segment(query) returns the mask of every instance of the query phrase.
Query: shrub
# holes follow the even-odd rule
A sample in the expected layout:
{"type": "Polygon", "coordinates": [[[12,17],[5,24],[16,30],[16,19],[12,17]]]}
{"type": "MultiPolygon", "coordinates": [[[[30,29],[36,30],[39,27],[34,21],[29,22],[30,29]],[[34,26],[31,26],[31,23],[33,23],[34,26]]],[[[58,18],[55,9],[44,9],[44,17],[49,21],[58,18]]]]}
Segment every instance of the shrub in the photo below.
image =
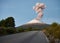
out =
{"type": "Polygon", "coordinates": [[[22,28],[18,28],[18,32],[24,32],[24,29],[22,28]]]}

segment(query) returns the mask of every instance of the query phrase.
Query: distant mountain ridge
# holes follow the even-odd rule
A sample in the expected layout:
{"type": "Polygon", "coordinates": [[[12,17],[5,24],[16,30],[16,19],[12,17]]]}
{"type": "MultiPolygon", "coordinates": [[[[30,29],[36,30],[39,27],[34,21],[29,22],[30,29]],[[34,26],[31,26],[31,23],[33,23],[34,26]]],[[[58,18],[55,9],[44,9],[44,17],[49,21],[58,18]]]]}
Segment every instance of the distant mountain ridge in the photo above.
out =
{"type": "Polygon", "coordinates": [[[22,27],[20,28],[27,29],[29,28],[36,29],[34,28],[41,29],[45,28],[49,26],[49,24],[44,23],[36,19],[34,19],[30,21],[25,24],[18,27],[18,28],[22,27]]]}
{"type": "Polygon", "coordinates": [[[27,23],[29,24],[25,24],[18,27],[19,29],[19,27],[25,29],[32,28],[35,29],[33,28],[41,29],[45,28],[49,26],[49,24],[39,23],[27,23]]]}

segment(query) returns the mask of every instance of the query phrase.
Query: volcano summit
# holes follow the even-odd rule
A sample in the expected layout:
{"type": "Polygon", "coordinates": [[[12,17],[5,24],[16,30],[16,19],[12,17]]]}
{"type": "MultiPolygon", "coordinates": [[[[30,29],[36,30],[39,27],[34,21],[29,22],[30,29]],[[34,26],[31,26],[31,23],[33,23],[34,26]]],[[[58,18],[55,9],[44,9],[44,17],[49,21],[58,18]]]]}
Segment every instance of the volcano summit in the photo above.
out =
{"type": "Polygon", "coordinates": [[[30,27],[35,28],[44,28],[50,25],[47,24],[42,22],[41,23],[41,19],[43,16],[43,11],[45,8],[46,7],[44,3],[36,3],[35,7],[34,5],[33,8],[36,12],[37,13],[37,17],[33,19],[25,24],[19,27],[28,28],[30,27]]]}

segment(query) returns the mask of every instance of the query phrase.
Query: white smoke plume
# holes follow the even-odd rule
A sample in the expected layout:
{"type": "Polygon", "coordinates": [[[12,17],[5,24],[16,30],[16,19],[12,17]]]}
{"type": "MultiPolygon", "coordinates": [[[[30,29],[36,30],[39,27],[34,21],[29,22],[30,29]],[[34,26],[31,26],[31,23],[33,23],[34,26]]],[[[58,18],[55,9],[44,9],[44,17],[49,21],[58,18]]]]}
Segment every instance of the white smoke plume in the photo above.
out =
{"type": "Polygon", "coordinates": [[[43,9],[45,9],[45,7],[46,7],[44,3],[36,3],[35,7],[34,5],[33,8],[36,12],[37,14],[38,12],[37,18],[35,19],[40,20],[42,18],[43,14],[43,9]]]}

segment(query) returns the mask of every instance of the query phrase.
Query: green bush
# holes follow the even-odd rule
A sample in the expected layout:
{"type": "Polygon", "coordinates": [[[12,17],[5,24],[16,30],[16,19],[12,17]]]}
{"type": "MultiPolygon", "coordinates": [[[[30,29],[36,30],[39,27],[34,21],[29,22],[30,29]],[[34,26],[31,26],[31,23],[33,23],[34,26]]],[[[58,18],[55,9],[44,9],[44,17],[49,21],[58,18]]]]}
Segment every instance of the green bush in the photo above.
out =
{"type": "Polygon", "coordinates": [[[16,33],[16,29],[12,27],[0,27],[0,36],[10,34],[16,33]]]}
{"type": "Polygon", "coordinates": [[[7,34],[6,29],[5,27],[0,27],[0,36],[5,35],[7,34]]]}
{"type": "Polygon", "coordinates": [[[32,31],[32,27],[30,27],[26,30],[28,31],[32,31]]]}
{"type": "Polygon", "coordinates": [[[24,32],[24,30],[25,29],[21,28],[16,29],[19,31],[17,32],[24,32]]]}
{"type": "Polygon", "coordinates": [[[6,29],[6,31],[9,35],[10,34],[16,33],[16,29],[12,27],[10,27],[6,29]]]}
{"type": "Polygon", "coordinates": [[[60,39],[60,24],[56,23],[52,23],[51,26],[45,29],[46,30],[45,34],[46,32],[46,35],[52,36],[52,37],[60,39]]]}

